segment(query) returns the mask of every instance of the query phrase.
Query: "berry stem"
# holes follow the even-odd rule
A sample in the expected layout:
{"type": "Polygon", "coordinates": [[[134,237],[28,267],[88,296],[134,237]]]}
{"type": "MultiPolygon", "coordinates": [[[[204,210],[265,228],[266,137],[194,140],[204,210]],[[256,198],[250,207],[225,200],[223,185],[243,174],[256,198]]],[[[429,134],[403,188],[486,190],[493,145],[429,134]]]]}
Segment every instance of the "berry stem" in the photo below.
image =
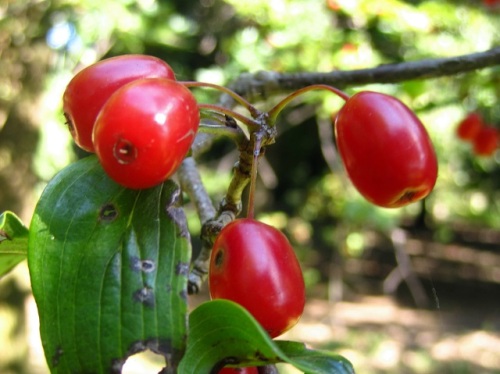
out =
{"type": "Polygon", "coordinates": [[[212,112],[219,113],[237,120],[244,124],[250,130],[256,130],[260,128],[260,124],[252,119],[230,109],[224,108],[224,107],[212,104],[199,104],[198,107],[200,111],[204,110],[212,112]]]}
{"type": "Polygon", "coordinates": [[[252,118],[256,118],[262,113],[244,98],[229,88],[225,87],[215,84],[203,82],[189,81],[182,81],[178,83],[180,83],[187,87],[197,87],[212,88],[220,91],[232,97],[235,101],[248,110],[252,118]]]}
{"type": "Polygon", "coordinates": [[[198,132],[202,133],[211,134],[219,136],[226,136],[236,141],[240,139],[243,134],[240,130],[223,125],[200,124],[198,132]]]}
{"type": "Polygon", "coordinates": [[[202,110],[204,111],[200,111],[200,118],[203,120],[208,120],[204,122],[201,120],[198,132],[201,133],[211,134],[219,136],[227,136],[233,140],[238,141],[244,134],[240,128],[239,129],[233,118],[221,113],[210,111],[202,110]]]}
{"type": "Polygon", "coordinates": [[[349,95],[339,89],[328,85],[322,84],[315,84],[299,89],[295,91],[291,94],[287,96],[278,103],[270,110],[268,112],[268,122],[270,126],[274,126],[276,122],[277,117],[284,108],[293,100],[299,96],[307,92],[314,90],[326,90],[331,92],[335,94],[345,101],[349,100],[349,95]]]}
{"type": "Polygon", "coordinates": [[[254,219],[254,205],[255,198],[256,182],[258,171],[258,161],[260,154],[261,147],[263,136],[262,132],[255,132],[251,135],[254,137],[253,155],[250,178],[250,183],[249,198],[247,212],[247,218],[254,219]]]}

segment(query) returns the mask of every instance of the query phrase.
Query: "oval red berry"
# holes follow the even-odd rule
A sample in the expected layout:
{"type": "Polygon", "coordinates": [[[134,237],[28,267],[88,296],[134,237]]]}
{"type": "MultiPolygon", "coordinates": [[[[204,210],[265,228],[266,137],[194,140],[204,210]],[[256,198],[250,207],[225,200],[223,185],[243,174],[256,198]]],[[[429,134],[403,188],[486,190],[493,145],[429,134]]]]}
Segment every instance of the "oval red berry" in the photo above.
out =
{"type": "Polygon", "coordinates": [[[172,80],[150,78],[137,80],[126,85],[115,92],[103,107],[97,119],[93,135],[96,153],[108,175],[118,183],[130,188],[139,189],[152,187],[168,179],[177,169],[189,150],[199,126],[199,112],[196,100],[190,91],[183,85],[172,80]]]}
{"type": "Polygon", "coordinates": [[[209,276],[209,288],[211,297],[215,299],[226,299],[234,301],[246,308],[272,337],[276,337],[294,326],[298,321],[303,312],[305,301],[305,289],[301,269],[292,247],[283,233],[271,226],[252,219],[239,219],[230,223],[222,229],[216,240],[211,254],[209,276]]]}
{"type": "Polygon", "coordinates": [[[472,112],[467,115],[458,125],[456,130],[457,134],[457,137],[463,140],[470,141],[474,139],[484,125],[482,117],[478,113],[472,112]]]}
{"type": "Polygon", "coordinates": [[[483,156],[487,157],[492,155],[498,147],[499,141],[499,134],[497,129],[493,127],[484,125],[472,141],[473,143],[473,150],[475,154],[479,156],[483,156]]]}
{"type": "Polygon", "coordinates": [[[362,91],[349,98],[339,112],[335,124],[335,128],[337,143],[347,174],[358,191],[369,201],[376,205],[392,208],[403,206],[427,196],[434,187],[437,176],[437,159],[432,143],[422,123],[409,108],[396,98],[376,92],[362,91]]]}

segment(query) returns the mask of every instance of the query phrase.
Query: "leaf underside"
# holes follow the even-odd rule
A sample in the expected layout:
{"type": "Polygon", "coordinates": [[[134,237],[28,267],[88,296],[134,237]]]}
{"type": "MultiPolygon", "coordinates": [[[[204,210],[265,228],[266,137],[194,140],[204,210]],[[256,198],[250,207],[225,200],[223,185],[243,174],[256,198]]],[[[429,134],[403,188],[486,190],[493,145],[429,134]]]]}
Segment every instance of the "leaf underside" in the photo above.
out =
{"type": "Polygon", "coordinates": [[[13,213],[9,211],[4,211],[0,216],[0,277],[6,274],[27,257],[28,241],[28,230],[17,216],[13,213]]]}
{"type": "Polygon", "coordinates": [[[187,328],[187,278],[191,253],[190,242],[183,211],[176,206],[181,192],[172,180],[148,190],[131,190],[120,186],[109,179],[94,156],[90,156],[69,166],[58,174],[46,187],[37,206],[30,226],[28,260],[33,292],[39,311],[42,342],[49,367],[53,373],[119,373],[128,356],[147,349],[164,356],[167,367],[174,369],[185,351],[187,328]]]}

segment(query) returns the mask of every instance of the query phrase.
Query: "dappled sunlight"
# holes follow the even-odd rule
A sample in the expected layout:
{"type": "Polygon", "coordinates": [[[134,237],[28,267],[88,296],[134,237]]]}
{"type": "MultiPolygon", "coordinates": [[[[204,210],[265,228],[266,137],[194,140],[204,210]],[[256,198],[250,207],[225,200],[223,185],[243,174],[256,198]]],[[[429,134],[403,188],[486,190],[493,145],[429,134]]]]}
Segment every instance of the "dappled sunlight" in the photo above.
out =
{"type": "MultiPolygon", "coordinates": [[[[415,373],[437,373],[439,369],[446,370],[452,369],[461,362],[470,369],[487,370],[500,370],[500,335],[499,331],[471,330],[454,322],[460,313],[464,313],[465,319],[467,311],[425,310],[417,310],[400,306],[390,297],[379,296],[375,297],[362,297],[353,302],[330,303],[322,300],[309,300],[303,317],[298,325],[279,339],[302,340],[311,347],[332,349],[350,359],[359,373],[373,373],[379,370],[385,373],[399,373],[403,371],[415,373]]],[[[496,323],[500,323],[500,316],[496,316],[496,323]]]]}
{"type": "Polygon", "coordinates": [[[448,362],[452,362],[461,360],[472,363],[491,370],[500,368],[500,334],[481,330],[462,334],[450,334],[445,336],[433,345],[431,349],[431,355],[437,360],[448,362]]]}

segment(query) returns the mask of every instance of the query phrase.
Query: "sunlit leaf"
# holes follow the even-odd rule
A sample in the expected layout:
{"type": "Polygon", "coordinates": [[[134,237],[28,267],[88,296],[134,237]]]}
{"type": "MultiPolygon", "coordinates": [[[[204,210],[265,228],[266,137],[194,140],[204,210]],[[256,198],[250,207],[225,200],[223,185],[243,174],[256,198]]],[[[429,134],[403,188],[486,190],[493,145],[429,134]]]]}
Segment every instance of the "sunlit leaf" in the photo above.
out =
{"type": "Polygon", "coordinates": [[[13,212],[7,211],[0,214],[0,277],[4,275],[14,268],[17,264],[26,259],[28,244],[28,230],[17,216],[13,212]]]}
{"type": "Polygon", "coordinates": [[[36,208],[30,229],[28,259],[34,296],[39,310],[41,335],[47,361],[53,373],[119,373],[123,364],[128,356],[147,349],[164,356],[166,363],[174,367],[184,352],[185,347],[187,314],[186,289],[190,255],[189,235],[182,210],[175,205],[180,195],[178,187],[171,181],[147,190],[130,190],[117,185],[106,176],[96,159],[92,156],[71,165],[58,174],[47,186],[36,208]]]}
{"type": "Polygon", "coordinates": [[[189,319],[190,325],[187,351],[179,367],[179,372],[185,374],[203,374],[216,373],[223,365],[244,366],[256,366],[282,362],[290,363],[305,373],[318,374],[350,374],[354,373],[352,366],[345,358],[326,352],[307,349],[303,343],[283,341],[273,341],[258,323],[244,308],[233,302],[226,300],[214,300],[205,303],[196,308],[191,314],[189,319]]]}

